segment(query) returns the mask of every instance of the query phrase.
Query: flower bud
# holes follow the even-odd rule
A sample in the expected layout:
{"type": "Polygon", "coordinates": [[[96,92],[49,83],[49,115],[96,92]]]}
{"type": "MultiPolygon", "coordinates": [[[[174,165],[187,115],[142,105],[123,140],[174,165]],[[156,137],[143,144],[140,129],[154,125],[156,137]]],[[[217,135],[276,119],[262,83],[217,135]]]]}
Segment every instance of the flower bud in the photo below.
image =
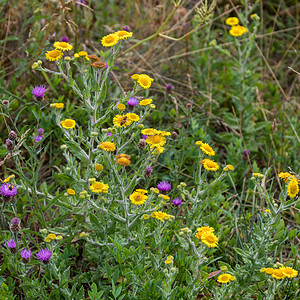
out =
{"type": "Polygon", "coordinates": [[[14,148],[14,144],[11,140],[7,139],[6,140],[6,147],[8,151],[12,151],[14,148]]]}
{"type": "Polygon", "coordinates": [[[174,130],[171,134],[171,138],[174,140],[176,140],[178,136],[178,135],[174,130]]]}
{"type": "Polygon", "coordinates": [[[8,136],[8,139],[12,141],[15,141],[17,137],[17,134],[13,131],[11,131],[8,136]]]}
{"type": "Polygon", "coordinates": [[[98,132],[94,132],[94,131],[90,133],[91,137],[95,137],[98,136],[98,132]]]}
{"type": "Polygon", "coordinates": [[[147,146],[146,141],[145,139],[140,139],[139,144],[138,142],[138,147],[139,149],[143,149],[147,146]]]}
{"type": "Polygon", "coordinates": [[[64,144],[59,147],[63,150],[67,149],[67,145],[64,144]]]}
{"type": "Polygon", "coordinates": [[[40,229],[39,232],[42,234],[47,234],[48,232],[48,231],[45,227],[44,229],[40,229]]]}
{"type": "Polygon", "coordinates": [[[156,107],[154,104],[150,104],[150,107],[151,109],[155,109],[156,107]]]}
{"type": "Polygon", "coordinates": [[[229,269],[225,266],[221,266],[220,270],[221,269],[224,273],[225,272],[229,269]]]}
{"type": "Polygon", "coordinates": [[[20,219],[15,217],[11,220],[10,230],[13,232],[16,232],[20,231],[21,227],[20,226],[20,219]]]}
{"type": "Polygon", "coordinates": [[[42,61],[40,60],[37,61],[38,66],[41,66],[42,65],[42,61]]]}
{"type": "Polygon", "coordinates": [[[111,131],[112,134],[116,134],[117,133],[117,129],[116,128],[112,128],[111,131]]]}
{"type": "Polygon", "coordinates": [[[67,56],[64,58],[66,61],[70,61],[71,59],[71,57],[69,56],[67,56]]]}
{"type": "Polygon", "coordinates": [[[34,62],[32,66],[33,71],[34,70],[38,68],[38,63],[36,62],[34,62]]]}
{"type": "Polygon", "coordinates": [[[143,124],[139,124],[138,127],[139,129],[143,129],[144,127],[144,125],[143,124]]]}

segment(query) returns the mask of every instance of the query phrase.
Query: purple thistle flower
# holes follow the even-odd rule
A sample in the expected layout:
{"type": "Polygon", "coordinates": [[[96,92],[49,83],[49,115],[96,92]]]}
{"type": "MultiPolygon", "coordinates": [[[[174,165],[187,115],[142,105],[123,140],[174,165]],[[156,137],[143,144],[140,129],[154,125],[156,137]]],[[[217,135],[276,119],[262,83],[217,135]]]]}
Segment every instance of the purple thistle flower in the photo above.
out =
{"type": "MultiPolygon", "coordinates": [[[[3,245],[5,246],[3,247],[9,248],[10,252],[14,254],[17,252],[17,246],[14,240],[15,239],[13,239],[6,241],[3,245]]],[[[18,246],[20,243],[20,241],[18,241],[18,246]]]]}
{"type": "Polygon", "coordinates": [[[28,263],[30,258],[31,258],[32,253],[30,249],[28,249],[24,248],[20,253],[21,257],[22,257],[23,263],[28,263]]]}
{"type": "Polygon", "coordinates": [[[166,86],[166,90],[169,94],[174,88],[174,86],[170,83],[169,82],[166,86]]]}
{"type": "Polygon", "coordinates": [[[158,189],[163,192],[168,192],[171,188],[171,184],[165,181],[161,182],[157,185],[157,187],[158,189]]]}
{"type": "Polygon", "coordinates": [[[147,135],[142,134],[144,135],[141,136],[143,137],[141,138],[146,140],[147,139],[147,135]]]}
{"type": "Polygon", "coordinates": [[[145,175],[143,175],[147,178],[150,178],[151,176],[151,172],[152,174],[153,168],[151,166],[147,166],[149,167],[146,167],[145,171],[145,175]]]}
{"type": "Polygon", "coordinates": [[[130,27],[127,25],[125,25],[125,27],[124,25],[122,29],[128,32],[130,32],[130,27]]]}
{"type": "Polygon", "coordinates": [[[41,260],[40,261],[45,263],[46,264],[48,263],[51,256],[52,256],[52,252],[49,249],[45,248],[46,249],[41,249],[36,255],[37,259],[41,260]]]}
{"type": "Polygon", "coordinates": [[[181,202],[180,198],[177,197],[173,199],[172,203],[177,206],[180,206],[182,204],[182,200],[181,202]]]}
{"type": "Polygon", "coordinates": [[[0,192],[4,197],[15,197],[13,196],[17,195],[17,188],[13,187],[15,186],[9,183],[5,183],[1,185],[0,192]]]}
{"type": "Polygon", "coordinates": [[[15,225],[19,225],[20,223],[20,219],[16,217],[15,217],[11,220],[11,224],[15,225]]]}
{"type": "Polygon", "coordinates": [[[109,132],[108,131],[107,136],[111,136],[112,134],[113,133],[109,132]]]}
{"type": "Polygon", "coordinates": [[[32,93],[37,99],[38,100],[42,100],[44,96],[47,91],[47,89],[43,86],[36,86],[32,89],[32,93]]]}
{"type": "Polygon", "coordinates": [[[10,228],[11,231],[13,232],[17,232],[21,229],[20,225],[20,221],[21,222],[19,218],[14,217],[11,221],[10,228]]]}
{"type": "Polygon", "coordinates": [[[127,103],[132,109],[134,106],[138,105],[138,100],[134,97],[130,97],[130,98],[127,103]]]}
{"type": "Polygon", "coordinates": [[[43,136],[36,136],[35,141],[36,142],[38,142],[42,140],[43,138],[43,136]]]}
{"type": "Polygon", "coordinates": [[[245,149],[243,152],[243,160],[247,160],[248,158],[249,155],[250,157],[250,150],[249,149],[245,149]]]}
{"type": "Polygon", "coordinates": [[[68,43],[69,39],[67,36],[63,36],[61,39],[61,42],[65,42],[68,43]]]}

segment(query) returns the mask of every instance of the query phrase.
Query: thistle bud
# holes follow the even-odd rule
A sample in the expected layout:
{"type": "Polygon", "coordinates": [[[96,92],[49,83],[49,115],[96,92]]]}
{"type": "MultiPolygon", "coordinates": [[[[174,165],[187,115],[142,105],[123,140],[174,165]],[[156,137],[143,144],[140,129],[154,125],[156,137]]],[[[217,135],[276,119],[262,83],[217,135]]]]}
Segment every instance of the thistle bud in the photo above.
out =
{"type": "Polygon", "coordinates": [[[9,101],[7,100],[3,100],[2,104],[3,102],[3,105],[8,106],[9,106],[9,101]]]}
{"type": "Polygon", "coordinates": [[[6,147],[8,151],[12,151],[14,148],[14,144],[10,139],[6,139],[6,147]]]}
{"type": "Polygon", "coordinates": [[[139,143],[138,144],[139,149],[143,149],[147,146],[146,141],[145,139],[140,139],[139,143]]]}
{"type": "Polygon", "coordinates": [[[20,219],[15,217],[15,219],[14,217],[11,221],[10,229],[12,232],[16,232],[20,231],[21,227],[20,226],[20,219]]]}
{"type": "Polygon", "coordinates": [[[15,141],[17,137],[17,134],[13,131],[11,131],[8,136],[8,139],[12,141],[15,141]]]}
{"type": "Polygon", "coordinates": [[[174,140],[176,140],[178,136],[178,135],[174,130],[171,134],[171,138],[174,140]]]}

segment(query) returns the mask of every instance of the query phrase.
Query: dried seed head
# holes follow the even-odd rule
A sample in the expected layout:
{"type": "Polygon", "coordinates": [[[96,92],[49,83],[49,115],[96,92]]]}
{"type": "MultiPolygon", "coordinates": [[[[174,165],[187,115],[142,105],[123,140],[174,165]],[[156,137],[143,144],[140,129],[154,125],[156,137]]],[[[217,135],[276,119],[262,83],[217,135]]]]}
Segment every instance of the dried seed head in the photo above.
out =
{"type": "Polygon", "coordinates": [[[106,66],[106,62],[98,61],[96,61],[90,64],[90,65],[95,68],[104,68],[106,66]]]}
{"type": "Polygon", "coordinates": [[[94,62],[100,61],[100,57],[99,59],[96,55],[90,55],[86,56],[91,60],[92,64],[94,62]]]}
{"type": "Polygon", "coordinates": [[[145,148],[147,144],[146,145],[146,140],[144,139],[140,139],[139,143],[138,144],[139,149],[144,149],[145,148]]]}
{"type": "Polygon", "coordinates": [[[14,148],[14,143],[9,139],[7,139],[6,142],[6,147],[8,151],[12,151],[14,148]]]}
{"type": "Polygon", "coordinates": [[[176,140],[178,136],[178,135],[174,130],[171,134],[171,138],[174,140],[176,140]]]}
{"type": "Polygon", "coordinates": [[[17,137],[17,134],[13,131],[11,131],[8,136],[8,139],[12,141],[15,141],[17,137]]]}

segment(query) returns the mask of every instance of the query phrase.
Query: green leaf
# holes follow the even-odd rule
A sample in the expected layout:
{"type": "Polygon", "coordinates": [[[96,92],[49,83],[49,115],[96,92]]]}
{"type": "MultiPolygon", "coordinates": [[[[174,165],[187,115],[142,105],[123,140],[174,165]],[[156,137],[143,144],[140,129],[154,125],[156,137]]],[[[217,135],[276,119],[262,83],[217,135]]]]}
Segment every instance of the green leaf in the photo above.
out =
{"type": "Polygon", "coordinates": [[[74,154],[83,164],[87,165],[88,163],[88,156],[84,150],[74,141],[68,140],[69,141],[65,141],[65,143],[68,147],[68,148],[72,154],[74,154]]]}
{"type": "Polygon", "coordinates": [[[106,260],[105,265],[106,271],[109,277],[111,277],[112,273],[111,267],[110,266],[106,260]]]}

